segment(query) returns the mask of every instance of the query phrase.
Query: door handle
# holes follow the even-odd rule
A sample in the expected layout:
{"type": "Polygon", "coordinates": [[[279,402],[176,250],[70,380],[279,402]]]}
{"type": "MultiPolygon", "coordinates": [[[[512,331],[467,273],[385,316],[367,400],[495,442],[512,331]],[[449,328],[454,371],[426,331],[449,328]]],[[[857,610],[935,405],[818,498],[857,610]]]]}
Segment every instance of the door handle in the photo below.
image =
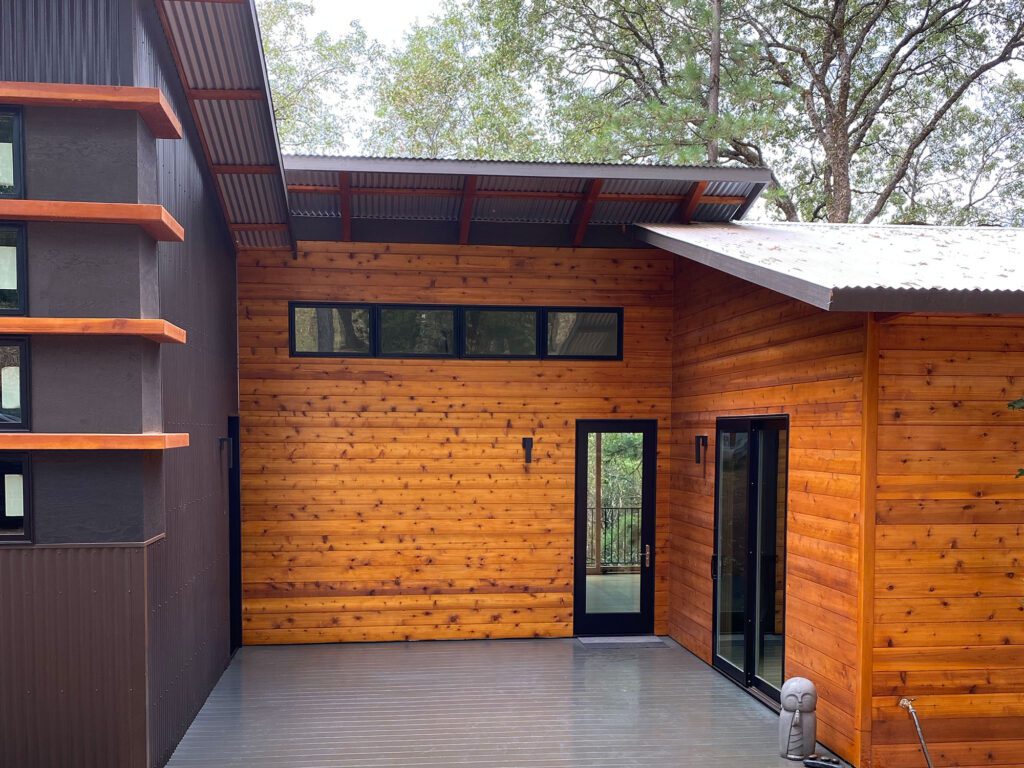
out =
{"type": "Polygon", "coordinates": [[[651,564],[651,548],[648,543],[645,547],[645,567],[650,568],[651,564]]]}

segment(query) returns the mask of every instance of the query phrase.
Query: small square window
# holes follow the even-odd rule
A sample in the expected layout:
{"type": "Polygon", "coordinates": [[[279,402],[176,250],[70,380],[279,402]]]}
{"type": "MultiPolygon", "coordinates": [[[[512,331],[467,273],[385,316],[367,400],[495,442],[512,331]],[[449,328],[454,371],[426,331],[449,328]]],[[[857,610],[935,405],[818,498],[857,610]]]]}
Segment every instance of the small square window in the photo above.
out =
{"type": "Polygon", "coordinates": [[[385,306],[380,308],[380,353],[385,356],[420,357],[454,357],[456,353],[455,336],[455,310],[451,308],[385,306]]]}
{"type": "Polygon", "coordinates": [[[0,454],[0,519],[0,543],[7,541],[20,541],[30,538],[31,533],[30,520],[30,509],[31,484],[27,458],[19,455],[0,454]]]}
{"type": "Polygon", "coordinates": [[[0,197],[19,198],[24,196],[22,162],[21,111],[3,107],[0,111],[0,197]]]}
{"type": "Polygon", "coordinates": [[[6,224],[0,223],[0,315],[25,315],[27,311],[25,280],[26,269],[24,228],[20,225],[6,224]]]}
{"type": "Polygon", "coordinates": [[[12,431],[25,430],[29,427],[28,342],[24,339],[14,339],[0,336],[0,431],[12,431]]]}
{"type": "Polygon", "coordinates": [[[622,359],[622,311],[618,309],[549,309],[546,314],[546,356],[579,359],[622,359]]]}
{"type": "Polygon", "coordinates": [[[464,312],[464,355],[471,358],[534,358],[538,356],[538,312],[533,310],[494,308],[466,308],[464,312]]]}
{"type": "Polygon", "coordinates": [[[363,305],[291,304],[291,315],[292,354],[300,356],[368,356],[372,353],[371,320],[371,307],[363,305]]]}

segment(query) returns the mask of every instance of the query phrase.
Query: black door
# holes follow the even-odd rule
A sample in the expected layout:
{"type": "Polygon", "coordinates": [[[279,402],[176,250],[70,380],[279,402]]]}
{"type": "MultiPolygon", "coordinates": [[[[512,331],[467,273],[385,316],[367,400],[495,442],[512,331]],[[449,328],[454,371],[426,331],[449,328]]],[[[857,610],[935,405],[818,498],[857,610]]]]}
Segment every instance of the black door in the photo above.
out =
{"type": "Polygon", "coordinates": [[[656,455],[657,445],[657,423],[651,420],[577,421],[576,438],[574,629],[576,634],[593,635],[647,634],[653,632],[656,455]]]}
{"type": "Polygon", "coordinates": [[[785,521],[787,484],[788,422],[786,417],[750,419],[724,418],[718,420],[716,446],[715,537],[712,573],[714,584],[714,665],[744,686],[757,689],[776,700],[784,678],[785,521]]]}

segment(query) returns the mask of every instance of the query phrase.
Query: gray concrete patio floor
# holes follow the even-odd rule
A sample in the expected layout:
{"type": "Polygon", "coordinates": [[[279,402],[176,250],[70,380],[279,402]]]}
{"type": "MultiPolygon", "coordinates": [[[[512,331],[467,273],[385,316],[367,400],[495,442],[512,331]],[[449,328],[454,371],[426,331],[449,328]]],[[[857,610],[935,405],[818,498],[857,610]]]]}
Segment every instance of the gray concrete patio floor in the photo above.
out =
{"type": "Polygon", "coordinates": [[[771,711],[676,644],[586,645],[571,639],[245,647],[239,651],[171,759],[170,768],[241,766],[283,768],[484,766],[689,768],[774,768],[800,766],[775,756],[777,718],[771,711]]]}

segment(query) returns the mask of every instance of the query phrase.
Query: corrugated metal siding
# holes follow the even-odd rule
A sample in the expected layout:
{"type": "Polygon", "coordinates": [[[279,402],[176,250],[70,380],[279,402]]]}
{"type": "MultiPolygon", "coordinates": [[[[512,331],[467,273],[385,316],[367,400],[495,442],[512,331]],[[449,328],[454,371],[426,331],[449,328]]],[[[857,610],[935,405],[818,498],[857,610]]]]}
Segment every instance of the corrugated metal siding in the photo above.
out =
{"type": "Polygon", "coordinates": [[[14,704],[4,707],[0,721],[0,765],[21,768],[65,768],[69,766],[142,766],[146,762],[145,605],[146,600],[144,550],[142,546],[0,548],[0,624],[3,628],[4,647],[0,653],[0,680],[5,691],[14,695],[14,704]]]}
{"type": "MultiPolygon", "coordinates": [[[[161,316],[188,330],[188,345],[166,345],[162,351],[162,403],[165,431],[190,433],[191,446],[163,455],[166,538],[148,549],[149,589],[149,711],[151,764],[163,766],[229,660],[227,464],[218,439],[226,435],[228,415],[237,411],[234,257],[196,133],[190,129],[183,141],[158,142],[159,199],[186,229],[185,244],[161,243],[158,253],[161,316]]],[[[187,124],[189,111],[151,0],[136,0],[139,17],[138,85],[159,85],[187,124]]]]}
{"type": "Polygon", "coordinates": [[[118,0],[3,0],[0,4],[0,80],[42,82],[124,85],[131,84],[131,49],[127,42],[132,17],[125,13],[125,3],[118,0]]]}

